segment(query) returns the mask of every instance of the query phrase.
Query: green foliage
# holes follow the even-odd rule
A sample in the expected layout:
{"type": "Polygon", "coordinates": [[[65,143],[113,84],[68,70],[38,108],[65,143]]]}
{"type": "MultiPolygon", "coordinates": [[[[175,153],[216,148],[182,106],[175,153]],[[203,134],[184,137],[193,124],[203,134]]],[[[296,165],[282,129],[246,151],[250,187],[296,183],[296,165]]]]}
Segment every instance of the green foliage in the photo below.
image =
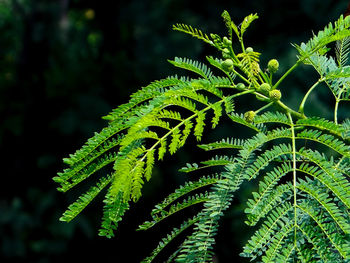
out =
{"type": "Polygon", "coordinates": [[[342,125],[338,123],[339,102],[349,101],[349,67],[345,65],[349,51],[350,18],[340,17],[334,24],[330,24],[305,44],[294,45],[299,53],[296,63],[278,80],[273,84],[271,72],[264,72],[259,66],[260,53],[244,46],[243,36],[257,15],[248,15],[238,27],[232,21],[227,11],[222,14],[229,37],[223,37],[213,34],[207,35],[200,30],[184,24],[174,25],[174,29],[200,39],[216,48],[223,54],[222,58],[207,57],[207,61],[224,76],[216,76],[210,68],[204,64],[187,58],[177,58],[168,61],[173,65],[190,72],[192,77],[170,77],[150,84],[132,95],[129,102],[120,106],[104,118],[109,120],[109,125],[91,139],[79,150],[64,161],[69,167],[53,179],[60,184],[59,190],[66,191],[93,176],[98,177],[98,171],[113,163],[112,174],[102,178],[64,212],[61,220],[70,221],[82,211],[103,189],[109,185],[105,198],[100,236],[112,237],[125,212],[129,209],[131,201],[137,202],[142,195],[142,186],[151,179],[156,159],[161,160],[168,154],[175,154],[192,137],[200,142],[209,126],[214,129],[225,118],[234,125],[242,125],[249,131],[244,138],[234,137],[197,145],[207,151],[227,149],[234,150],[231,155],[218,154],[206,161],[187,165],[179,171],[200,173],[205,168],[222,167],[221,172],[189,181],[169,195],[151,211],[152,219],[140,225],[139,230],[146,230],[175,214],[182,216],[184,211],[196,211],[194,216],[184,220],[182,224],[161,240],[157,248],[142,262],[152,262],[173,239],[183,236],[184,240],[173,254],[169,257],[168,262],[211,262],[214,252],[215,238],[220,225],[220,220],[230,206],[236,192],[245,181],[259,180],[259,185],[246,204],[247,225],[258,228],[244,247],[241,256],[265,262],[347,262],[350,258],[349,236],[350,232],[350,181],[350,147],[349,143],[350,119],[344,119],[342,125]],[[297,112],[283,103],[279,84],[302,63],[313,66],[321,78],[310,88],[302,99],[297,112]],[[315,116],[304,114],[304,106],[309,95],[321,81],[325,83],[335,97],[334,121],[315,116]],[[242,95],[259,101],[255,104],[250,102],[250,107],[264,103],[262,107],[250,110],[245,115],[235,103],[242,95]],[[337,62],[326,54],[328,44],[337,41],[337,62]],[[238,38],[242,50],[236,53],[232,48],[233,32],[238,38]],[[260,88],[262,84],[269,84],[269,94],[260,88]],[[275,110],[266,111],[274,104],[275,110]],[[181,235],[185,230],[189,232],[187,236],[181,235]],[[229,67],[222,62],[229,60],[229,67]]]}

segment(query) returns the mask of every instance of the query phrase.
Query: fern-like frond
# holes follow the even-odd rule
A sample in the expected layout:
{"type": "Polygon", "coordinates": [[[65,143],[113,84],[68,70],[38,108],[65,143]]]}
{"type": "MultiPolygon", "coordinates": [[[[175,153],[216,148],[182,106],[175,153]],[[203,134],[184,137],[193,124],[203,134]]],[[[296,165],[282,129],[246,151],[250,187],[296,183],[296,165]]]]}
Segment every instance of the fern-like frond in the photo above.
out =
{"type": "MultiPolygon", "coordinates": [[[[125,120],[125,114],[132,110],[132,113],[136,113],[141,108],[135,106],[141,105],[151,99],[153,99],[163,94],[171,88],[185,83],[187,80],[185,77],[179,78],[176,76],[172,76],[174,77],[169,77],[161,80],[155,81],[139,90],[131,95],[131,98],[129,102],[121,105],[115,109],[109,114],[103,118],[107,120],[115,122],[119,120],[125,120]]],[[[117,126],[119,125],[114,125],[117,126]]]]}
{"type": "Polygon", "coordinates": [[[117,139],[111,139],[111,136],[120,131],[120,128],[114,128],[108,127],[103,129],[100,134],[96,134],[93,138],[88,140],[87,144],[83,146],[81,150],[78,151],[74,154],[64,160],[70,167],[66,169],[57,176],[52,179],[61,185],[60,191],[66,191],[81,181],[83,181],[78,178],[86,178],[90,176],[97,167],[102,167],[113,161],[114,155],[107,152],[110,150],[119,145],[123,137],[124,136],[118,136],[117,139]]]}
{"type": "Polygon", "coordinates": [[[278,123],[283,124],[288,126],[290,125],[290,121],[289,121],[287,116],[284,114],[280,112],[272,112],[268,111],[270,112],[266,112],[260,115],[255,116],[254,121],[254,123],[258,124],[273,123],[278,123]]]}
{"type": "Polygon", "coordinates": [[[334,26],[331,22],[322,30],[305,44],[303,43],[299,46],[295,45],[299,51],[300,55],[299,59],[302,61],[310,57],[315,52],[325,53],[324,49],[326,45],[332,42],[338,41],[350,36],[350,30],[349,32],[350,22],[350,18],[341,16],[338,20],[334,22],[334,26]]]}
{"type": "MultiPolygon", "coordinates": [[[[311,243],[312,255],[308,256],[316,262],[320,260],[323,262],[340,262],[342,261],[341,257],[338,253],[334,253],[332,246],[329,241],[320,228],[316,227],[310,221],[306,221],[296,227],[301,232],[302,236],[309,244],[305,243],[309,248],[311,243]]],[[[299,255],[304,253],[299,249],[299,255]]],[[[305,261],[308,262],[310,261],[305,261]]]]}
{"type": "Polygon", "coordinates": [[[174,204],[171,204],[167,209],[161,208],[163,209],[157,208],[153,209],[151,214],[153,220],[151,221],[147,221],[138,228],[141,229],[147,229],[153,226],[163,220],[169,217],[182,210],[195,205],[203,203],[209,200],[208,193],[209,192],[205,192],[203,193],[195,194],[191,196],[190,196],[183,200],[174,204]]]}
{"type": "Polygon", "coordinates": [[[285,223],[284,223],[282,227],[274,236],[272,240],[269,245],[269,247],[266,251],[264,256],[262,256],[262,261],[267,263],[274,262],[278,255],[282,253],[282,252],[287,250],[285,248],[286,246],[289,251],[290,250],[294,249],[294,245],[292,245],[292,249],[289,244],[289,250],[288,248],[288,244],[286,240],[291,233],[294,229],[294,225],[292,220],[290,220],[285,223]]]}
{"type": "MultiPolygon", "coordinates": [[[[342,175],[339,171],[335,170],[332,165],[326,158],[316,151],[306,150],[298,151],[298,155],[302,156],[307,160],[317,165],[323,172],[317,172],[317,169],[314,170],[309,174],[315,177],[323,184],[329,188],[344,204],[350,210],[350,184],[346,177],[342,175]]],[[[304,171],[307,169],[301,169],[304,171]]]]}
{"type": "Polygon", "coordinates": [[[253,199],[249,199],[247,202],[247,208],[244,212],[251,214],[256,215],[260,213],[260,210],[259,212],[255,211],[260,207],[260,209],[259,210],[265,206],[264,201],[267,201],[266,200],[273,190],[273,189],[277,184],[280,179],[288,173],[292,171],[292,167],[290,163],[282,163],[282,165],[274,168],[271,172],[268,172],[260,182],[259,185],[259,190],[258,192],[254,192],[252,193],[253,197],[253,199]]]}
{"type": "Polygon", "coordinates": [[[240,255],[246,257],[252,257],[252,261],[256,256],[253,255],[260,255],[259,251],[263,249],[267,241],[279,230],[280,226],[284,224],[288,217],[287,215],[292,210],[292,205],[286,202],[272,210],[270,214],[268,215],[266,220],[265,220],[260,228],[254,234],[246,244],[243,251],[240,255]]]}
{"type": "Polygon", "coordinates": [[[65,211],[60,219],[62,221],[69,222],[73,219],[97,196],[110,182],[112,178],[111,176],[105,176],[107,177],[102,177],[96,185],[92,187],[85,193],[78,198],[78,200],[71,204],[66,211],[65,211]]]}
{"type": "Polygon", "coordinates": [[[305,129],[297,134],[296,137],[298,139],[303,139],[312,140],[320,143],[327,146],[331,149],[345,157],[350,157],[350,146],[346,145],[343,141],[336,139],[334,136],[323,133],[321,131],[317,130],[309,130],[305,129]]]}
{"type": "Polygon", "coordinates": [[[218,222],[224,212],[229,206],[232,200],[234,194],[243,182],[243,172],[245,169],[252,161],[253,155],[241,156],[244,158],[237,158],[236,163],[225,166],[225,171],[221,173],[221,179],[214,185],[208,201],[204,204],[204,208],[200,213],[200,220],[195,225],[193,233],[185,240],[176,259],[177,262],[208,262],[211,260],[213,247],[215,240],[214,238],[218,229],[218,222]]]}
{"type": "MultiPolygon", "coordinates": [[[[205,187],[209,186],[216,183],[219,179],[219,175],[216,174],[211,176],[203,177],[196,181],[190,181],[185,183],[184,185],[177,189],[173,193],[169,195],[160,203],[156,205],[155,206],[151,213],[152,216],[158,214],[162,214],[165,209],[171,204],[177,200],[192,192],[202,188],[205,187]]],[[[139,230],[145,230],[154,225],[154,224],[148,221],[146,221],[146,222],[139,226],[139,230]]]]}
{"type": "Polygon", "coordinates": [[[249,122],[246,121],[243,114],[233,113],[229,114],[228,115],[228,116],[233,122],[238,123],[242,125],[246,126],[258,132],[260,132],[264,130],[264,126],[260,124],[256,124],[249,122]]]}
{"type": "Polygon", "coordinates": [[[211,57],[213,56],[207,56],[206,58],[209,63],[213,66],[217,68],[227,76],[230,80],[230,84],[233,84],[233,81],[235,77],[232,73],[227,72],[222,65],[223,60],[216,58],[211,57]]]}
{"type": "Polygon", "coordinates": [[[309,204],[309,202],[304,201],[298,204],[298,206],[301,212],[308,216],[313,220],[316,225],[316,227],[320,229],[332,245],[336,250],[343,258],[344,259],[348,259],[348,256],[350,249],[348,242],[347,244],[344,238],[341,238],[340,234],[336,231],[336,227],[334,223],[333,222],[329,222],[328,217],[323,214],[318,213],[315,208],[309,204]]]}
{"type": "Polygon", "coordinates": [[[237,54],[237,58],[241,59],[240,60],[240,66],[244,73],[245,72],[246,73],[249,79],[253,79],[257,77],[258,76],[260,72],[259,59],[260,53],[253,51],[251,52],[242,52],[244,53],[237,54]]]}
{"type": "Polygon", "coordinates": [[[296,125],[297,126],[311,127],[324,131],[326,131],[339,137],[342,137],[344,130],[342,126],[330,121],[323,118],[316,117],[312,117],[310,118],[297,120],[296,125]]]}
{"type": "MultiPolygon", "coordinates": [[[[293,256],[296,250],[297,250],[295,245],[292,243],[287,243],[286,246],[283,247],[283,251],[282,249],[279,254],[276,255],[275,262],[277,263],[292,262],[292,260],[294,260],[293,256]]],[[[305,259],[304,262],[310,262],[310,263],[312,262],[307,259],[305,259]]]]}
{"type": "Polygon", "coordinates": [[[325,192],[316,188],[312,183],[313,181],[308,178],[307,177],[305,181],[300,179],[297,185],[297,188],[306,193],[317,201],[321,207],[325,209],[333,219],[335,223],[339,226],[344,233],[349,234],[350,232],[350,223],[349,218],[347,219],[343,217],[343,211],[341,211],[333,201],[331,197],[325,192]]]}
{"type": "Polygon", "coordinates": [[[118,222],[122,220],[122,217],[126,211],[127,210],[129,209],[129,203],[124,201],[122,193],[119,193],[116,195],[111,194],[111,189],[109,189],[109,191],[106,195],[104,202],[105,204],[103,208],[103,215],[101,225],[101,229],[100,227],[99,234],[100,236],[104,236],[108,238],[110,238],[114,237],[114,232],[117,228],[118,222]]]}
{"type": "Polygon", "coordinates": [[[79,183],[83,181],[102,168],[116,161],[117,157],[117,153],[111,152],[109,153],[104,155],[100,158],[88,165],[88,166],[81,168],[81,170],[76,171],[75,170],[73,174],[69,168],[67,173],[64,173],[68,170],[65,170],[63,174],[58,174],[59,176],[54,178],[55,181],[61,183],[61,187],[57,189],[64,192],[70,189],[79,183]]]}
{"type": "Polygon", "coordinates": [[[337,61],[339,66],[343,67],[347,65],[350,49],[350,37],[346,37],[342,39],[337,41],[336,43],[336,47],[335,48],[337,61]]]}
{"type": "Polygon", "coordinates": [[[341,178],[337,179],[341,175],[337,174],[333,176],[336,177],[336,181],[331,178],[326,172],[319,167],[317,166],[311,165],[308,163],[302,163],[297,170],[303,173],[313,177],[321,183],[326,187],[338,198],[343,202],[347,203],[347,198],[348,200],[349,196],[347,192],[343,187],[339,187],[339,184],[336,182],[343,179],[341,178]]]}
{"type": "Polygon", "coordinates": [[[185,58],[181,58],[175,57],[175,59],[173,60],[168,60],[170,63],[177,67],[182,68],[186,70],[194,72],[202,77],[206,79],[209,79],[212,75],[212,73],[210,69],[205,65],[197,61],[194,61],[190,59],[185,58]]]}
{"type": "Polygon", "coordinates": [[[174,239],[184,231],[191,226],[200,219],[198,218],[200,217],[196,216],[190,219],[189,219],[183,223],[181,225],[179,228],[173,228],[172,230],[166,237],[162,238],[158,245],[152,252],[150,256],[141,261],[143,263],[151,263],[160,252],[174,239]]]}
{"type": "Polygon", "coordinates": [[[202,166],[199,166],[199,165],[195,163],[191,164],[187,163],[186,165],[187,166],[182,168],[178,171],[189,173],[188,172],[198,171],[197,170],[210,167],[219,166],[224,166],[230,164],[234,162],[234,158],[233,157],[225,156],[220,156],[216,155],[216,156],[209,160],[201,162],[202,166]]]}
{"type": "Polygon", "coordinates": [[[222,16],[222,17],[224,21],[229,34],[230,39],[232,40],[232,25],[233,23],[229,13],[225,10],[224,10],[221,16],[222,16]]]}
{"type": "Polygon", "coordinates": [[[341,126],[342,126],[342,130],[343,130],[342,136],[345,140],[349,140],[350,138],[350,119],[345,119],[341,126]]]}
{"type": "Polygon", "coordinates": [[[268,164],[276,158],[276,157],[292,153],[292,150],[291,145],[281,144],[277,145],[276,145],[270,150],[268,150],[258,156],[255,161],[251,166],[246,169],[245,174],[246,178],[250,180],[256,177],[261,170],[265,168],[268,164]]]}
{"type": "Polygon", "coordinates": [[[227,139],[222,139],[222,140],[211,143],[205,144],[199,144],[198,147],[206,151],[216,150],[221,149],[242,149],[245,142],[245,141],[240,139],[234,138],[225,138],[227,139]]]}
{"type": "Polygon", "coordinates": [[[243,35],[246,31],[250,25],[253,21],[259,18],[257,14],[251,14],[247,16],[243,19],[240,29],[241,37],[243,36],[243,35]]]}
{"type": "Polygon", "coordinates": [[[194,28],[190,25],[187,25],[182,23],[178,23],[174,25],[173,26],[173,30],[183,32],[203,41],[213,46],[215,46],[213,41],[209,38],[207,34],[204,33],[200,30],[196,28],[194,28]]]}
{"type": "Polygon", "coordinates": [[[336,100],[349,100],[349,86],[348,84],[350,80],[350,70],[349,66],[339,67],[336,62],[332,57],[328,57],[324,55],[314,54],[308,59],[308,63],[314,67],[321,77],[321,80],[325,82],[333,94],[336,100]]]}
{"type": "Polygon", "coordinates": [[[253,207],[254,209],[254,214],[249,212],[249,208],[248,207],[245,211],[247,214],[247,221],[244,222],[248,225],[253,226],[254,226],[258,223],[260,219],[264,218],[269,212],[275,209],[284,202],[288,202],[288,201],[292,196],[291,197],[292,189],[292,185],[289,183],[285,184],[283,184],[279,185],[263,200],[257,205],[253,207]]]}

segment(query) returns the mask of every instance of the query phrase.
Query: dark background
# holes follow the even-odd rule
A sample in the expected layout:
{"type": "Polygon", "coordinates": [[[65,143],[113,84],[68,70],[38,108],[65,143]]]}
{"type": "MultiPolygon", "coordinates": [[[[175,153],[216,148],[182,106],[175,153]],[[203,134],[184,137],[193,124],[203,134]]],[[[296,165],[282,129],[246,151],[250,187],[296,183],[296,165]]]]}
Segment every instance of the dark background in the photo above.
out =
{"type": "MultiPolygon", "coordinates": [[[[264,66],[270,58],[277,58],[280,62],[282,72],[295,61],[296,52],[290,44],[308,40],[312,31],[316,32],[345,11],[348,1],[324,0],[288,0],[282,1],[264,0],[227,1],[149,0],[107,1],[76,0],[2,0],[0,4],[0,152],[1,156],[0,207],[0,262],[61,262],[71,260],[86,262],[99,258],[99,262],[138,262],[152,250],[171,225],[171,220],[153,231],[135,232],[137,225],[148,219],[152,204],[162,199],[189,176],[176,172],[184,163],[198,160],[196,151],[187,146],[176,155],[169,157],[155,169],[155,175],[144,191],[144,197],[127,213],[115,238],[110,240],[97,236],[102,205],[99,201],[92,204],[72,223],[61,223],[58,219],[64,210],[77,196],[79,189],[66,194],[58,193],[51,178],[64,168],[61,159],[78,149],[95,131],[100,130],[106,123],[100,118],[118,105],[127,101],[130,94],[152,81],[177,73],[181,75],[184,71],[174,70],[166,60],[178,56],[204,60],[206,55],[219,55],[216,51],[202,42],[181,33],[172,31],[172,24],[181,22],[201,28],[204,32],[225,34],[225,28],[220,16],[225,8],[237,24],[248,14],[257,12],[260,17],[251,27],[247,34],[246,43],[263,54],[261,60],[264,66]]],[[[251,230],[243,222],[242,205],[249,187],[254,187],[248,185],[224,218],[219,234],[216,249],[218,262],[233,262],[237,257],[251,230]]],[[[288,83],[288,89],[283,91],[289,105],[296,105],[300,100],[300,92],[305,92],[315,75],[308,68],[301,68],[288,83]]],[[[310,97],[311,102],[319,101],[309,111],[328,117],[324,104],[328,103],[326,94],[319,97],[310,97]]],[[[229,130],[225,129],[203,138],[207,141],[223,134],[238,132],[237,128],[229,130]]]]}

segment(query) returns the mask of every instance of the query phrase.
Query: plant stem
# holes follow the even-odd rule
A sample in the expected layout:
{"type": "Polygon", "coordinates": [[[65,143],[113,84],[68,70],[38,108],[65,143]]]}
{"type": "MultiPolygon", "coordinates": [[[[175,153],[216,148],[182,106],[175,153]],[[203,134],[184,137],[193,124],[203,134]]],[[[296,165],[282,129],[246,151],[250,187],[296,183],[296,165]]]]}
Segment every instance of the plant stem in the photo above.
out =
{"type": "Polygon", "coordinates": [[[282,108],[288,113],[289,113],[295,117],[299,119],[304,119],[307,117],[302,113],[300,113],[293,110],[286,105],[282,102],[280,101],[278,101],[276,102],[278,106],[282,108]]]}
{"type": "Polygon", "coordinates": [[[337,116],[339,103],[340,101],[340,97],[345,88],[345,84],[342,89],[340,91],[337,97],[336,96],[336,101],[334,111],[334,121],[337,125],[338,123],[337,116]]]}
{"type": "Polygon", "coordinates": [[[301,64],[301,61],[299,60],[286,72],[285,73],[275,84],[272,88],[272,89],[276,89],[285,78],[297,67],[301,64]]]}
{"type": "Polygon", "coordinates": [[[274,103],[272,102],[269,103],[259,109],[255,111],[256,114],[265,109],[269,107],[274,103]]]}
{"type": "Polygon", "coordinates": [[[263,77],[264,81],[265,82],[270,84],[271,86],[271,78],[268,77],[264,72],[260,70],[259,74],[263,77]]]}
{"type": "Polygon", "coordinates": [[[302,115],[304,112],[304,106],[306,101],[308,97],[311,93],[317,86],[317,85],[325,79],[321,78],[317,81],[317,82],[312,85],[312,86],[305,95],[299,107],[299,110],[298,110],[302,115]]]}
{"type": "Polygon", "coordinates": [[[273,76],[272,72],[271,74],[270,72],[269,81],[271,82],[269,82],[272,87],[273,76]]]}
{"type": "Polygon", "coordinates": [[[248,84],[250,84],[249,80],[248,80],[243,76],[233,69],[232,72],[234,73],[240,78],[248,84]]]}
{"type": "Polygon", "coordinates": [[[239,60],[233,50],[232,45],[230,45],[229,49],[232,59],[233,57],[234,62],[239,63],[239,60]]]}
{"type": "Polygon", "coordinates": [[[335,124],[339,124],[338,123],[337,117],[338,107],[340,100],[336,99],[335,107],[334,112],[334,120],[335,124]]]}

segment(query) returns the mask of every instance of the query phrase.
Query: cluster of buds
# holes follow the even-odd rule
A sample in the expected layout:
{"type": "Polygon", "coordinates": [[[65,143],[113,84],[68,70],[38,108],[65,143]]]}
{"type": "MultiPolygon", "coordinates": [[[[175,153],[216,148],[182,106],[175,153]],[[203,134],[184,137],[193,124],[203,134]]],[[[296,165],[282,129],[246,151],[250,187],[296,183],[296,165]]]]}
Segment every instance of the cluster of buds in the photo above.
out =
{"type": "Polygon", "coordinates": [[[233,66],[234,64],[232,59],[228,58],[221,63],[222,67],[225,71],[229,71],[228,72],[233,70],[233,66]]]}
{"type": "Polygon", "coordinates": [[[277,101],[281,99],[282,95],[280,91],[281,90],[272,90],[269,92],[269,96],[272,102],[273,101],[277,101]]]}
{"type": "Polygon", "coordinates": [[[230,58],[231,57],[230,55],[230,51],[229,49],[232,45],[232,41],[227,38],[228,37],[223,37],[223,41],[222,41],[225,48],[223,48],[222,53],[223,58],[226,59],[230,58]]]}
{"type": "Polygon", "coordinates": [[[237,85],[236,83],[236,88],[242,90],[246,87],[245,86],[243,83],[238,83],[237,85]]]}
{"type": "Polygon", "coordinates": [[[248,53],[250,53],[254,51],[252,47],[247,47],[245,51],[248,53]]]}
{"type": "Polygon", "coordinates": [[[258,91],[259,91],[264,94],[269,94],[270,90],[271,92],[271,88],[270,84],[266,83],[263,83],[263,85],[262,83],[258,89],[258,91]]]}
{"type": "Polygon", "coordinates": [[[245,113],[244,116],[245,121],[250,122],[248,123],[252,122],[256,114],[254,111],[249,111],[245,113]]]}
{"type": "Polygon", "coordinates": [[[229,58],[230,58],[230,52],[228,48],[224,48],[222,51],[222,57],[226,59],[229,58]]]}
{"type": "Polygon", "coordinates": [[[223,44],[227,47],[231,46],[232,45],[232,41],[227,38],[228,37],[223,37],[223,44]]]}
{"type": "Polygon", "coordinates": [[[279,66],[279,62],[275,59],[271,59],[268,63],[268,71],[273,74],[278,71],[279,66]]]}

